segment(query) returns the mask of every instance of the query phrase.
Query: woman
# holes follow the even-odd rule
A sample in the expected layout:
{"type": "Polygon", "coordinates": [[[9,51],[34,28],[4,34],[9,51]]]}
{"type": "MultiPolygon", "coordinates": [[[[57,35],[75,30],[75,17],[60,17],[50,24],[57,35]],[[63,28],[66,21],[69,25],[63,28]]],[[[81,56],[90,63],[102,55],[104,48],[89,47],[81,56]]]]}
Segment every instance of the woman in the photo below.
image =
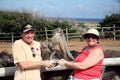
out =
{"type": "Polygon", "coordinates": [[[83,38],[84,38],[87,44],[87,46],[85,46],[79,54],[74,60],[74,62],[70,62],[63,59],[59,60],[58,63],[59,65],[68,67],[72,68],[74,72],[73,73],[73,80],[100,80],[101,71],[102,67],[102,63],[104,58],[104,51],[101,46],[97,45],[99,44],[99,32],[95,29],[91,28],[93,29],[89,29],[84,35],[83,33],[83,38]]]}

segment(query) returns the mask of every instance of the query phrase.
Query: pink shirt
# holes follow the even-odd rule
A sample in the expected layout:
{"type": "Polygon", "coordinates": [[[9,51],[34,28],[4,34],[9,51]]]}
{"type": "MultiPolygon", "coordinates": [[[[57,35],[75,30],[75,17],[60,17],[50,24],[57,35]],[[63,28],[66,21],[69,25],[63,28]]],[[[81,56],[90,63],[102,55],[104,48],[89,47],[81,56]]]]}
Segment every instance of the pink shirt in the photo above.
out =
{"type": "MultiPolygon", "coordinates": [[[[74,69],[74,78],[82,79],[86,80],[95,79],[100,79],[101,72],[103,59],[102,59],[94,66],[84,70],[80,70],[74,69]]],[[[95,49],[98,48],[102,49],[102,50],[104,54],[104,50],[99,46],[97,46],[91,49],[85,50],[85,48],[81,51],[79,55],[75,58],[74,62],[81,62],[89,55],[90,51],[95,49]]]]}

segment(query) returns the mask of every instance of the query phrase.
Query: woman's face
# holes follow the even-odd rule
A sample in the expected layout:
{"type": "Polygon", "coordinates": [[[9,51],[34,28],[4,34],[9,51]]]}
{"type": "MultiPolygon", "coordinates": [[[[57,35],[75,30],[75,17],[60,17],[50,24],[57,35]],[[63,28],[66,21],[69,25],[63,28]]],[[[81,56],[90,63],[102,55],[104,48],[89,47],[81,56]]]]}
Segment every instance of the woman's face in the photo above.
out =
{"type": "Polygon", "coordinates": [[[95,35],[91,34],[87,34],[85,39],[89,47],[90,46],[94,46],[98,44],[98,39],[95,35]]]}
{"type": "Polygon", "coordinates": [[[32,30],[29,31],[21,33],[21,36],[23,40],[24,41],[28,44],[31,44],[33,42],[34,38],[34,31],[32,30]]]}

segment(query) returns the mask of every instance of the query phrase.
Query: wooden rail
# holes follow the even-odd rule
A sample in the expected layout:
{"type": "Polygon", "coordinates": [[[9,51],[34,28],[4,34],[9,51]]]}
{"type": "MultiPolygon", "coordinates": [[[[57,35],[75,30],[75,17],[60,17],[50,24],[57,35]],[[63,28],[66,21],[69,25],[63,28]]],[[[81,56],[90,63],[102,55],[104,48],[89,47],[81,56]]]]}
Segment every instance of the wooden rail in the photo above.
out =
{"type": "MultiPolygon", "coordinates": [[[[0,68],[0,77],[9,76],[13,76],[15,71],[15,67],[2,67],[4,68],[0,68]]],[[[120,65],[120,58],[119,57],[117,58],[105,58],[103,62],[103,66],[113,66],[120,65]]],[[[48,71],[50,71],[61,70],[69,69],[71,68],[61,67],[60,66],[55,68],[49,69],[48,69],[42,72],[48,71]]]]}

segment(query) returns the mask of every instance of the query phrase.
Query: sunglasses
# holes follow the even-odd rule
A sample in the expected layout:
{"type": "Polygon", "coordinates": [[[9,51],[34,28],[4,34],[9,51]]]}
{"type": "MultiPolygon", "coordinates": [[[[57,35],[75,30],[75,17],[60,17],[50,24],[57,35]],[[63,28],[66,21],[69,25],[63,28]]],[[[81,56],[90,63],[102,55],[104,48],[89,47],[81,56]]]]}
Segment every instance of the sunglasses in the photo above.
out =
{"type": "Polygon", "coordinates": [[[87,35],[86,34],[84,38],[87,39],[91,38],[94,39],[98,39],[98,37],[94,35],[88,34],[87,35]]]}
{"type": "Polygon", "coordinates": [[[31,49],[33,57],[35,57],[35,52],[33,46],[31,49]]]}

